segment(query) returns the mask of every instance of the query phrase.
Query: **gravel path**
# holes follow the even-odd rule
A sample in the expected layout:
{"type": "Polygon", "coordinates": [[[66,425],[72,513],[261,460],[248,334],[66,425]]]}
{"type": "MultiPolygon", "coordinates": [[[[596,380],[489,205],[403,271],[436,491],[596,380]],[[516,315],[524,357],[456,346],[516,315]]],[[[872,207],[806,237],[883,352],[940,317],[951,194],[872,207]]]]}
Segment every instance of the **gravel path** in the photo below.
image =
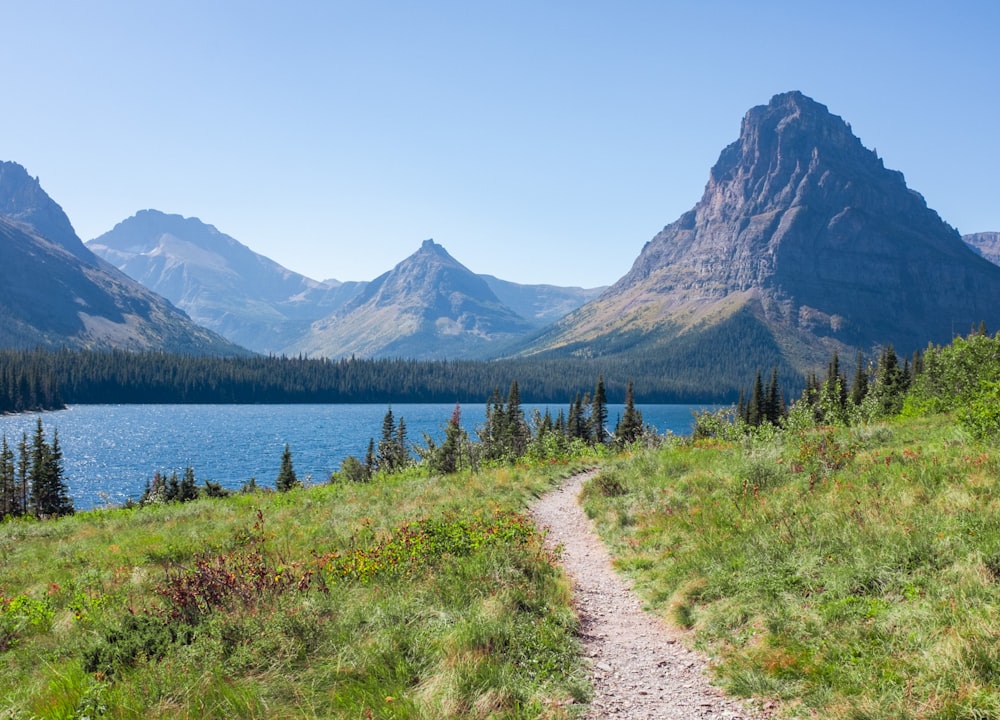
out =
{"type": "Polygon", "coordinates": [[[547,542],[550,547],[562,546],[562,564],[573,582],[584,650],[592,663],[593,700],[585,719],[619,718],[629,720],[748,719],[765,717],[740,701],[724,696],[721,690],[709,684],[703,657],[685,647],[678,632],[642,609],[642,604],[625,580],[612,569],[610,556],[578,502],[578,496],[585,481],[597,472],[593,471],[574,476],[559,489],[546,494],[533,505],[531,511],[537,525],[548,530],[547,542]]]}

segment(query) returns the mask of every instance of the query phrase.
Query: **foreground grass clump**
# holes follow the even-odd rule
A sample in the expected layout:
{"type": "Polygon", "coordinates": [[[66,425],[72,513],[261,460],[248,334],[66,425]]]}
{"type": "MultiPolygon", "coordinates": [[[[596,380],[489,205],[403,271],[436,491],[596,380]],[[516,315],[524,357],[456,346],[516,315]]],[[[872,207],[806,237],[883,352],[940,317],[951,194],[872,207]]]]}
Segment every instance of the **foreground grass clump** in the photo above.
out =
{"type": "Polygon", "coordinates": [[[567,717],[566,704],[585,699],[588,689],[579,662],[569,590],[523,510],[527,502],[556,479],[553,473],[503,470],[484,475],[387,479],[380,483],[326,485],[277,494],[260,494],[122,510],[100,510],[46,523],[17,521],[0,524],[0,718],[191,718],[486,718],[567,717]]]}
{"type": "Polygon", "coordinates": [[[786,714],[832,718],[1000,718],[1000,452],[971,443],[949,418],[940,416],[854,429],[817,428],[799,433],[786,433],[765,444],[730,445],[716,441],[682,443],[608,466],[586,489],[586,508],[611,546],[620,567],[636,578],[637,586],[653,608],[694,633],[695,642],[721,660],[716,671],[732,693],[778,699],[786,714]]]}

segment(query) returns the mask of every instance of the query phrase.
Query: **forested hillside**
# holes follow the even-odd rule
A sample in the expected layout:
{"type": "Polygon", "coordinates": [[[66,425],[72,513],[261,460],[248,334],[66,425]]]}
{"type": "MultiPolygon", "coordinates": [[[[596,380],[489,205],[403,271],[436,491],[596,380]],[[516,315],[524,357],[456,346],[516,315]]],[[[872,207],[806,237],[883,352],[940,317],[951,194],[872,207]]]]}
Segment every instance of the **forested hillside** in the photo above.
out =
{"type": "MultiPolygon", "coordinates": [[[[530,402],[569,402],[577,392],[592,390],[595,377],[604,375],[610,402],[622,402],[629,379],[634,380],[637,396],[642,402],[723,402],[736,400],[738,387],[724,383],[707,390],[704,383],[694,383],[670,363],[651,357],[600,359],[531,359],[488,362],[468,361],[422,361],[402,359],[338,360],[268,357],[227,358],[118,351],[0,351],[0,413],[57,408],[65,404],[148,403],[248,403],[485,402],[496,388],[506,389],[514,379],[519,381],[523,398],[530,402]]],[[[782,386],[792,391],[801,386],[802,379],[782,377],[782,386]]]]}

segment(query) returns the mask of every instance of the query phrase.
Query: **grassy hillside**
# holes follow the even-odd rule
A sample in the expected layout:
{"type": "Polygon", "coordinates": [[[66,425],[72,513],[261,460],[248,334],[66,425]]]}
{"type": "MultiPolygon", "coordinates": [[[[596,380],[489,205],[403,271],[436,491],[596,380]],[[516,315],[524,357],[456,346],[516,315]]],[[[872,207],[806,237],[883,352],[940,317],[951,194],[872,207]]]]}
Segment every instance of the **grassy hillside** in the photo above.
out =
{"type": "Polygon", "coordinates": [[[565,717],[567,701],[585,699],[588,691],[577,653],[576,623],[567,586],[522,511],[529,499],[554,483],[557,472],[501,472],[433,478],[413,475],[373,484],[331,484],[282,493],[261,493],[127,510],[101,510],[52,521],[10,521],[0,524],[0,718],[188,718],[370,718],[565,717]]]}
{"type": "Polygon", "coordinates": [[[607,466],[585,491],[585,508],[596,520],[621,569],[636,579],[637,587],[654,611],[691,630],[694,643],[719,658],[718,675],[734,694],[768,697],[790,715],[830,718],[985,718],[1000,714],[1000,451],[976,443],[948,416],[940,415],[854,428],[816,428],[734,443],[714,439],[680,443],[607,466]]]}

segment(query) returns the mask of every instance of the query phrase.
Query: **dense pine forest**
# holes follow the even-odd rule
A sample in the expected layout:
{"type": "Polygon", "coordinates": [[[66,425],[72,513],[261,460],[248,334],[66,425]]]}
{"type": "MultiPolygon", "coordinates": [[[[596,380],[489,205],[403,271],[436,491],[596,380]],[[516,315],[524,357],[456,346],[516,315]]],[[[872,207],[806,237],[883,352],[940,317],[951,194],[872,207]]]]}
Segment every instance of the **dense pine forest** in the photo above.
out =
{"type": "MultiPolygon", "coordinates": [[[[494,388],[506,388],[516,379],[526,402],[569,402],[578,392],[592,389],[595,376],[604,376],[610,403],[623,402],[629,378],[634,380],[640,402],[731,402],[739,390],[722,382],[707,390],[712,383],[689,381],[675,364],[646,356],[627,359],[532,359],[496,361],[421,361],[401,359],[337,360],[272,357],[228,358],[166,354],[160,352],[0,350],[0,413],[59,408],[66,404],[103,404],[204,403],[208,404],[279,403],[487,402],[494,388]]],[[[786,373],[781,386],[794,391],[802,380],[786,373]]]]}

